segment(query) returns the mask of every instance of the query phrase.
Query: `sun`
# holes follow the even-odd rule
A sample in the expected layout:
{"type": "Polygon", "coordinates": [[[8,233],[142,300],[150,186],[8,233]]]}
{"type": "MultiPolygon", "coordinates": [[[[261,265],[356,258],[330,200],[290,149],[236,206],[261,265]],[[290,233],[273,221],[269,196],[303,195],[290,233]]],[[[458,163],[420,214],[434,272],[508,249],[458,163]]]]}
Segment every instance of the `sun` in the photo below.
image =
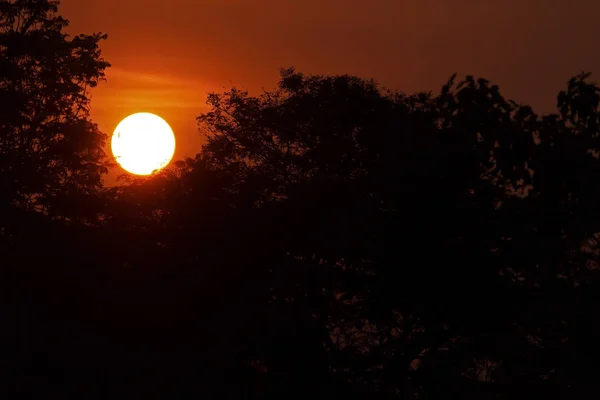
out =
{"type": "Polygon", "coordinates": [[[172,158],[175,150],[175,136],[169,124],[159,116],[149,113],[136,113],[125,118],[118,124],[112,136],[111,147],[114,157],[121,167],[132,174],[141,175],[149,175],[167,165],[172,158]]]}

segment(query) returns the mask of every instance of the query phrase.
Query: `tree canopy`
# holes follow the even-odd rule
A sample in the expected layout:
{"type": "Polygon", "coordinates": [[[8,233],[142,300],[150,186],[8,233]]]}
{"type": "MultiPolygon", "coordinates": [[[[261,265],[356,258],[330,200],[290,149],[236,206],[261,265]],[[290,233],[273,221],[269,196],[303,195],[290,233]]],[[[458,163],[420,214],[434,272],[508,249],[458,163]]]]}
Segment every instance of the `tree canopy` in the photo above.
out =
{"type": "Polygon", "coordinates": [[[43,0],[2,0],[0,4],[0,131],[0,179],[2,188],[3,204],[41,210],[54,216],[75,217],[72,213],[84,209],[74,205],[86,202],[101,186],[101,176],[108,170],[103,148],[106,137],[89,118],[89,88],[95,87],[104,77],[104,71],[109,65],[101,56],[99,42],[107,37],[101,34],[69,36],[63,31],[69,22],[57,14],[59,1],[43,0]]]}

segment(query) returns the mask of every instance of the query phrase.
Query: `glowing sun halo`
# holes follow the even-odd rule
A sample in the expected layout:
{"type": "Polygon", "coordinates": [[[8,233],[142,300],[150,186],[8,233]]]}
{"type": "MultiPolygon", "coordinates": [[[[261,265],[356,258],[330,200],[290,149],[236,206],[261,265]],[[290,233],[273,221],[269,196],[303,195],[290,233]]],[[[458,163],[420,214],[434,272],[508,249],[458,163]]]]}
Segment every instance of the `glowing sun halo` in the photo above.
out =
{"type": "Polygon", "coordinates": [[[138,175],[148,175],[166,166],[173,156],[175,148],[175,139],[173,131],[166,121],[158,116],[150,113],[136,113],[127,117],[120,122],[114,131],[111,142],[111,148],[116,160],[122,168],[131,173],[138,175]]]}

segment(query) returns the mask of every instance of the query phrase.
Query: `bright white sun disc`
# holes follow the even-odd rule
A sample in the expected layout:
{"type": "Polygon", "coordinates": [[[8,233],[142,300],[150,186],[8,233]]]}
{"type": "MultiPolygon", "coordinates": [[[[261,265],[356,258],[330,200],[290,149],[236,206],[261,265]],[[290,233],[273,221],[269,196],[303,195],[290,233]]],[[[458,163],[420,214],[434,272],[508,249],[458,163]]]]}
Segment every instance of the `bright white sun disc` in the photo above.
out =
{"type": "Polygon", "coordinates": [[[111,142],[111,149],[116,160],[122,168],[131,173],[139,175],[148,175],[166,166],[172,158],[175,150],[175,139],[173,131],[167,122],[159,116],[149,113],[136,113],[127,117],[120,122],[114,131],[111,142]]]}

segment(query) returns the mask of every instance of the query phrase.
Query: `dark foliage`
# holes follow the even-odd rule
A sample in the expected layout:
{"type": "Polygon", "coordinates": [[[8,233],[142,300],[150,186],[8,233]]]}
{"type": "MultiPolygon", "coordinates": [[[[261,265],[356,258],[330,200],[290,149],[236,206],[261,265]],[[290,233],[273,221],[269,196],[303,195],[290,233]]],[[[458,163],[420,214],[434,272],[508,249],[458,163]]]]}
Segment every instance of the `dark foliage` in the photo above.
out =
{"type": "Polygon", "coordinates": [[[0,207],[16,206],[28,209],[34,209],[55,217],[90,218],[90,215],[67,215],[79,211],[78,203],[91,201],[101,184],[101,175],[107,171],[103,150],[106,137],[88,117],[89,105],[88,88],[93,87],[104,77],[104,70],[110,65],[101,58],[98,42],[107,36],[99,34],[70,37],[62,31],[69,23],[57,14],[58,1],[22,0],[9,1],[3,0],[0,4],[0,127],[2,134],[0,138],[0,207]]]}

